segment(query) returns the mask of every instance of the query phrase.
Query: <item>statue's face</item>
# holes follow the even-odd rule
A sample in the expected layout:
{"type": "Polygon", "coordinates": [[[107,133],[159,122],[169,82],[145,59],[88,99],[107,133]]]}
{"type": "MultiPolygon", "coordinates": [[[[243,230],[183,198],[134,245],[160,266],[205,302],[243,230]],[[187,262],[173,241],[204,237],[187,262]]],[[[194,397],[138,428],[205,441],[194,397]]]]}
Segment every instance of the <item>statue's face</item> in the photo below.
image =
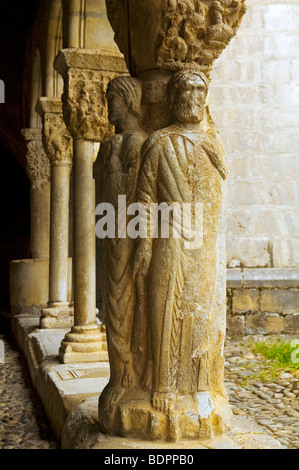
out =
{"type": "Polygon", "coordinates": [[[107,98],[108,106],[108,116],[109,122],[113,125],[117,127],[124,123],[127,117],[127,108],[126,103],[125,103],[123,98],[118,93],[110,91],[108,91],[106,98],[107,98]]]}
{"type": "Polygon", "coordinates": [[[176,98],[173,104],[173,113],[175,118],[178,122],[185,123],[192,123],[196,124],[202,121],[204,116],[204,110],[207,93],[207,89],[205,83],[199,78],[193,79],[191,78],[178,88],[176,95],[176,98]]]}

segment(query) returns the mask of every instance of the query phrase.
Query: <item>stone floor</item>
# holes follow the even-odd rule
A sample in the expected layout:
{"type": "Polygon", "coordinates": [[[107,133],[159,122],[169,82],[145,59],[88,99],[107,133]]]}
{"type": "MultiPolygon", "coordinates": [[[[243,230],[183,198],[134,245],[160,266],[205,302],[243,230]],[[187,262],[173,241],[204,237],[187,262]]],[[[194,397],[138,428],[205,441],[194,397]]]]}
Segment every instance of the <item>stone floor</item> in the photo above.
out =
{"type": "MultiPolygon", "coordinates": [[[[276,381],[264,382],[255,378],[264,366],[261,357],[252,354],[249,347],[249,337],[239,339],[227,338],[225,350],[226,362],[225,382],[229,395],[234,414],[248,416],[254,419],[256,423],[264,427],[286,447],[292,449],[299,448],[299,379],[283,371],[276,381]]],[[[55,440],[42,406],[41,401],[32,387],[26,364],[11,335],[7,324],[1,320],[0,325],[0,340],[4,341],[5,351],[5,362],[0,364],[0,449],[58,449],[59,445],[55,440]]]]}

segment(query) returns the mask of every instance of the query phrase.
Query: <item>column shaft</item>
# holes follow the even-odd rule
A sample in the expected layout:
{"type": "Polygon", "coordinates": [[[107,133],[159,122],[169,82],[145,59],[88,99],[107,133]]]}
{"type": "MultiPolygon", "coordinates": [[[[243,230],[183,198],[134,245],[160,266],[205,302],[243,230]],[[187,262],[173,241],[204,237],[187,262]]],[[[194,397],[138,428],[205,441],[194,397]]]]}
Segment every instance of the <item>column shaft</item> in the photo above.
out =
{"type": "Polygon", "coordinates": [[[96,323],[96,268],[95,264],[96,256],[95,225],[95,182],[93,178],[93,162],[91,158],[93,154],[93,142],[83,140],[77,138],[74,142],[74,207],[74,235],[73,237],[74,245],[74,309],[75,325],[80,326],[92,324],[96,323]]]}
{"type": "Polygon", "coordinates": [[[67,280],[68,266],[68,248],[69,212],[70,176],[70,165],[65,164],[59,165],[52,165],[51,176],[52,174],[51,205],[50,255],[49,295],[49,303],[58,302],[67,302],[67,298],[68,284],[67,280]]]}
{"type": "Polygon", "coordinates": [[[64,123],[62,109],[62,101],[58,98],[41,97],[37,104],[37,111],[42,118],[43,127],[42,131],[43,137],[43,146],[51,164],[51,196],[50,219],[50,247],[49,270],[49,296],[47,308],[42,309],[40,323],[40,328],[67,328],[74,324],[73,308],[68,296],[68,282],[69,240],[69,211],[70,189],[70,173],[72,165],[72,139],[64,123]]]}
{"type": "Polygon", "coordinates": [[[50,243],[49,239],[50,229],[50,189],[51,187],[50,182],[46,182],[41,186],[31,186],[30,193],[30,209],[31,213],[30,217],[31,229],[31,254],[33,259],[49,259],[49,247],[50,243]]]}

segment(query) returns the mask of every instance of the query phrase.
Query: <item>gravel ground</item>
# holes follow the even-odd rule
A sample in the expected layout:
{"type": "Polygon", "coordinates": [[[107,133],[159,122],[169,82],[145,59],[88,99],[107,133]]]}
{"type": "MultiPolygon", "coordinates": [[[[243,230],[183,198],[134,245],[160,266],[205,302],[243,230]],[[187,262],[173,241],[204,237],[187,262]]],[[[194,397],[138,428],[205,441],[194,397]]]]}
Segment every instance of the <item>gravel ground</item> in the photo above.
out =
{"type": "Polygon", "coordinates": [[[52,432],[41,402],[37,394],[33,388],[29,373],[24,359],[10,333],[9,323],[1,318],[0,325],[0,340],[4,341],[5,357],[5,362],[0,364],[0,449],[58,449],[59,447],[52,432]]]}
{"type": "MultiPolygon", "coordinates": [[[[252,354],[248,344],[253,338],[244,337],[240,339],[227,338],[225,348],[225,382],[234,414],[241,414],[249,416],[262,426],[285,446],[291,449],[299,449],[299,378],[283,371],[275,380],[263,382],[255,377],[266,367],[261,356],[252,354]]],[[[10,333],[9,322],[0,318],[0,340],[4,341],[5,353],[5,362],[0,364],[0,449],[59,449],[40,400],[32,385],[26,363],[10,333]]]]}
{"type": "MultiPolygon", "coordinates": [[[[299,449],[299,378],[282,370],[277,377],[263,381],[258,377],[260,373],[266,370],[267,366],[263,357],[252,353],[248,343],[254,339],[246,336],[241,339],[226,339],[225,358],[225,383],[233,410],[234,414],[242,414],[251,417],[256,422],[268,430],[273,436],[289,449],[299,449]]],[[[264,336],[254,338],[263,340],[264,336]]]]}

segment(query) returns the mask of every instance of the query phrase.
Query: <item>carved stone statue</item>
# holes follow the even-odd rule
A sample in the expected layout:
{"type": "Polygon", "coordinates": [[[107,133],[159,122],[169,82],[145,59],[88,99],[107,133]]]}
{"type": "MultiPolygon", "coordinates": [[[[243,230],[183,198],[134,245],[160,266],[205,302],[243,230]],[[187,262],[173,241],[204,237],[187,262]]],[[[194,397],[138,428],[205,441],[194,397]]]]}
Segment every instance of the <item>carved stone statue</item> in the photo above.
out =
{"type": "MultiPolygon", "coordinates": [[[[114,238],[105,238],[104,243],[104,270],[105,274],[103,300],[103,316],[107,329],[107,335],[111,374],[110,381],[101,398],[105,403],[106,407],[112,406],[134,382],[134,375],[131,350],[131,343],[136,302],[136,294],[132,276],[135,241],[123,233],[116,233],[114,238]]],[[[115,226],[119,228],[120,222],[119,211],[127,211],[127,207],[136,201],[136,192],[137,182],[141,161],[141,147],[147,136],[140,128],[139,123],[141,108],[141,98],[142,90],[139,80],[125,76],[112,79],[108,87],[107,95],[109,118],[110,123],[114,125],[116,130],[116,135],[111,138],[108,156],[105,163],[104,176],[104,201],[115,208],[115,226]],[[118,207],[118,199],[120,195],[125,200],[124,207],[118,207]]],[[[120,231],[124,231],[130,216],[126,216],[120,231]]]]}
{"type": "MultiPolygon", "coordinates": [[[[143,144],[132,145],[125,137],[126,131],[124,126],[111,141],[111,150],[106,166],[107,202],[115,204],[119,194],[132,194],[141,211],[140,224],[147,229],[134,240],[107,240],[105,277],[106,281],[105,311],[111,370],[111,380],[99,399],[99,423],[102,433],[136,439],[157,441],[204,440],[223,433],[230,427],[232,415],[224,385],[224,343],[226,324],[225,212],[227,163],[223,144],[210,116],[207,98],[212,65],[236,33],[246,9],[244,0],[106,0],[108,17],[115,34],[115,40],[124,56],[131,75],[138,78],[142,86],[143,116],[137,116],[132,134],[136,138],[144,129],[149,136],[143,144]],[[125,183],[129,174],[124,164],[134,153],[133,148],[138,149],[138,165],[132,165],[134,177],[130,193],[125,183]],[[140,165],[138,181],[135,170],[140,165]]],[[[110,119],[117,123],[126,111],[126,106],[115,106],[115,117],[110,102],[110,119]]],[[[126,88],[121,89],[123,100],[127,94],[126,88]]]]}
{"type": "MultiPolygon", "coordinates": [[[[224,388],[220,383],[215,387],[209,375],[220,376],[215,368],[224,366],[219,348],[223,340],[220,331],[216,331],[218,344],[211,344],[211,331],[217,330],[217,289],[219,263],[218,228],[222,222],[224,182],[227,174],[225,155],[220,138],[210,122],[206,109],[208,82],[203,72],[183,71],[173,75],[168,85],[168,100],[173,124],[149,136],[142,149],[142,163],[137,189],[137,202],[145,206],[149,219],[152,204],[176,204],[184,210],[184,205],[201,204],[203,208],[203,245],[199,248],[191,243],[188,230],[182,230],[182,237],[176,237],[172,231],[169,237],[141,238],[138,243],[133,265],[134,241],[129,239],[108,239],[106,245],[106,285],[104,301],[109,350],[111,354],[111,380],[100,398],[100,423],[102,430],[127,435],[138,434],[144,438],[158,438],[176,440],[180,437],[210,437],[213,432],[221,432],[230,413],[224,388]],[[146,354],[142,372],[133,366],[142,363],[142,349],[134,348],[137,334],[146,344],[146,354]],[[136,331],[133,327],[134,320],[144,327],[136,331]]],[[[106,165],[107,201],[115,204],[117,194],[135,195],[136,177],[141,157],[134,156],[144,137],[135,124],[133,137],[125,141],[125,134],[112,139],[110,152],[106,165]],[[130,178],[126,169],[129,156],[132,162],[130,178]],[[131,147],[132,138],[136,143],[131,147]]],[[[123,110],[112,105],[109,90],[107,96],[112,120],[114,109],[118,114],[114,122],[121,118],[123,110]]]]}
{"type": "Polygon", "coordinates": [[[204,111],[207,92],[207,83],[204,75],[196,72],[185,71],[174,74],[168,85],[169,99],[174,125],[153,134],[147,141],[143,151],[143,164],[138,186],[138,201],[148,206],[153,203],[181,204],[188,203],[203,203],[203,246],[195,250],[191,244],[191,249],[185,248],[186,238],[162,238],[141,240],[138,250],[134,268],[137,274],[141,266],[146,273],[148,267],[148,316],[149,322],[152,377],[151,398],[152,406],[158,410],[168,412],[172,406],[176,408],[176,392],[181,396],[209,390],[209,335],[211,315],[213,315],[215,299],[214,294],[217,266],[217,248],[218,226],[222,211],[222,182],[226,177],[226,167],[224,150],[216,133],[204,126],[204,111]]]}

